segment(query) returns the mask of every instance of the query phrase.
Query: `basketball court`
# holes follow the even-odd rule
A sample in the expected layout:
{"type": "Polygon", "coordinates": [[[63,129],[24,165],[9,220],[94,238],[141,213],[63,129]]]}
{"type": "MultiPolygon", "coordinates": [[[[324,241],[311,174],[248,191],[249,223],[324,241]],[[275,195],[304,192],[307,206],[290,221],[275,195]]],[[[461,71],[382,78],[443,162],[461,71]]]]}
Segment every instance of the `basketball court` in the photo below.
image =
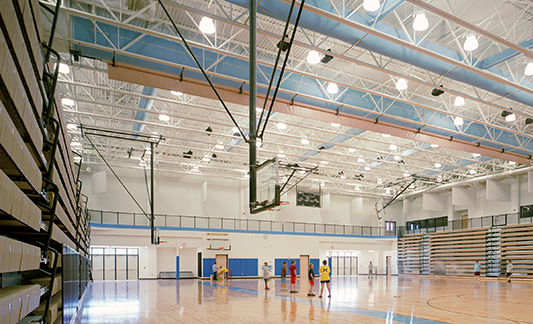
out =
{"type": "Polygon", "coordinates": [[[306,296],[306,287],[300,286],[298,295],[280,291],[279,279],[270,280],[271,291],[265,292],[262,280],[199,281],[195,280],[181,281],[164,280],[148,281],[95,282],[90,288],[83,302],[80,315],[74,323],[216,323],[220,322],[243,323],[257,322],[266,323],[456,323],[530,323],[531,314],[526,301],[533,286],[531,282],[514,282],[508,285],[505,281],[485,280],[480,282],[464,279],[378,276],[371,280],[364,276],[344,276],[332,278],[332,297],[319,299],[316,286],[314,292],[318,295],[312,299],[306,296]]]}

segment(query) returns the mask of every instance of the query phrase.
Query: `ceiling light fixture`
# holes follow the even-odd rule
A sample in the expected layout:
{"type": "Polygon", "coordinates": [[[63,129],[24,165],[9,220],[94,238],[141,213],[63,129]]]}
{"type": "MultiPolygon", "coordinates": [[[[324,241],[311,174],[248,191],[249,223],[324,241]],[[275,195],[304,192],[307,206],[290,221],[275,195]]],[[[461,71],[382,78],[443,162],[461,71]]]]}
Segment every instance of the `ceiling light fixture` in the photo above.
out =
{"type": "Polygon", "coordinates": [[[411,175],[408,173],[403,173],[403,177],[408,177],[411,175]]]}
{"type": "Polygon", "coordinates": [[[359,158],[358,157],[357,162],[362,163],[366,162],[365,161],[363,158],[359,158]]]}
{"type": "Polygon", "coordinates": [[[511,165],[515,165],[518,163],[514,161],[509,161],[509,164],[511,165]]]}
{"type": "Polygon", "coordinates": [[[212,19],[207,17],[203,17],[200,22],[199,27],[200,31],[201,31],[206,34],[214,34],[216,30],[215,26],[212,19]]]}
{"type": "Polygon", "coordinates": [[[326,90],[327,90],[328,93],[335,94],[339,92],[339,89],[336,83],[330,82],[329,82],[326,90]]]}
{"type": "Polygon", "coordinates": [[[406,90],[408,88],[407,81],[406,79],[401,78],[397,80],[396,86],[397,90],[406,90]]]}
{"type": "Polygon", "coordinates": [[[416,31],[422,31],[426,30],[429,26],[429,25],[428,21],[424,12],[421,11],[417,12],[417,13],[413,22],[413,29],[416,31]]]}
{"type": "Polygon", "coordinates": [[[352,148],[348,148],[348,150],[351,154],[352,153],[356,152],[356,149],[352,148]]]}
{"type": "Polygon", "coordinates": [[[382,134],[383,137],[387,138],[391,136],[390,134],[382,134]]]}
{"type": "Polygon", "coordinates": [[[511,122],[516,120],[516,115],[515,117],[514,113],[507,111],[502,111],[501,116],[505,118],[507,122],[511,122]]]}
{"type": "Polygon", "coordinates": [[[439,168],[443,166],[439,163],[436,163],[434,164],[435,168],[439,168]]]}
{"type": "Polygon", "coordinates": [[[282,153],[278,153],[277,157],[278,156],[280,158],[285,158],[286,156],[286,155],[282,153]]]}
{"type": "Polygon", "coordinates": [[[316,64],[320,63],[321,57],[319,53],[316,51],[313,50],[309,51],[307,58],[307,62],[311,64],[316,64]]]}
{"type": "Polygon", "coordinates": [[[261,139],[259,138],[257,138],[256,141],[256,147],[261,148],[263,145],[263,143],[261,139]]]}
{"type": "Polygon", "coordinates": [[[331,126],[334,127],[340,127],[341,125],[337,123],[331,123],[331,126]]]}
{"type": "Polygon", "coordinates": [[[473,153],[472,156],[474,157],[478,157],[482,154],[477,153],[473,153]]]}
{"type": "Polygon", "coordinates": [[[330,163],[327,161],[321,161],[321,164],[323,165],[327,165],[330,163]]]}
{"type": "Polygon", "coordinates": [[[470,35],[468,36],[467,36],[463,47],[465,51],[472,51],[478,48],[478,42],[475,36],[476,35],[470,35]]]}
{"type": "MultiPolygon", "coordinates": [[[[70,73],[70,68],[67,64],[63,63],[60,63],[59,66],[59,73],[66,74],[70,73]]],[[[54,70],[57,65],[56,63],[54,66],[54,70]]]]}
{"type": "Polygon", "coordinates": [[[354,188],[355,191],[360,191],[361,189],[359,185],[356,185],[354,188]]]}
{"type": "Polygon", "coordinates": [[[379,0],[364,0],[363,7],[366,11],[372,12],[377,10],[380,8],[380,4],[379,0]]]}
{"type": "Polygon", "coordinates": [[[477,172],[477,171],[473,169],[471,169],[470,168],[469,173],[473,175],[478,173],[477,172]]]}
{"type": "Polygon", "coordinates": [[[364,168],[365,171],[370,171],[371,169],[372,168],[367,166],[365,167],[364,168]]]}
{"type": "MultiPolygon", "coordinates": [[[[436,97],[441,95],[445,92],[443,90],[438,88],[434,88],[431,93],[433,97],[434,96],[436,97]]],[[[444,85],[440,85],[440,88],[444,87],[442,86],[444,85]]]]}
{"type": "Polygon", "coordinates": [[[398,161],[401,160],[401,156],[397,155],[395,155],[394,158],[394,160],[398,161]]]}
{"type": "Polygon", "coordinates": [[[391,188],[386,188],[385,190],[385,194],[388,195],[390,195],[391,190],[389,189],[391,188]]]}
{"type": "Polygon", "coordinates": [[[164,121],[169,121],[170,119],[170,117],[169,116],[164,114],[160,114],[159,116],[159,120],[164,121]]]}
{"type": "Polygon", "coordinates": [[[67,98],[62,98],[61,103],[63,104],[61,105],[70,106],[74,106],[75,103],[73,99],[67,98]]]}
{"type": "Polygon", "coordinates": [[[396,150],[397,150],[398,147],[394,144],[390,144],[389,149],[393,151],[396,150]]]}
{"type": "Polygon", "coordinates": [[[533,75],[533,62],[529,62],[526,66],[525,71],[524,69],[524,74],[527,76],[533,75]]]}
{"type": "Polygon", "coordinates": [[[440,146],[437,144],[431,144],[429,145],[433,148],[437,148],[440,146]]]}
{"type": "Polygon", "coordinates": [[[345,175],[342,175],[341,174],[340,179],[344,179],[343,180],[347,178],[345,175]]]}
{"type": "Polygon", "coordinates": [[[224,145],[220,144],[218,144],[214,146],[216,147],[214,148],[221,150],[225,148],[224,145]]]}
{"type": "Polygon", "coordinates": [[[454,106],[463,106],[465,103],[465,101],[463,97],[457,96],[456,97],[454,101],[454,106]]]}
{"type": "Polygon", "coordinates": [[[454,125],[459,126],[464,124],[464,120],[460,117],[455,117],[454,121],[454,125]]]}
{"type": "Polygon", "coordinates": [[[283,130],[287,128],[287,125],[283,123],[279,122],[277,124],[277,128],[281,130],[283,130]]]}
{"type": "Polygon", "coordinates": [[[182,96],[183,94],[182,92],[176,91],[171,91],[171,94],[177,96],[182,96]]]}
{"type": "Polygon", "coordinates": [[[309,140],[305,139],[301,139],[301,144],[305,145],[309,144],[309,140]]]}

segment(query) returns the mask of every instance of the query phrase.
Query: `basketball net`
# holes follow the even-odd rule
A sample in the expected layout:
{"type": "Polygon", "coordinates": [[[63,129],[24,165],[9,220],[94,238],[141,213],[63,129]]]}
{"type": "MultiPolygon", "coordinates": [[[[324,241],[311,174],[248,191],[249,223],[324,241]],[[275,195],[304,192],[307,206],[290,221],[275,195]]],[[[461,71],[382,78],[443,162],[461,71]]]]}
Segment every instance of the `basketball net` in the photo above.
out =
{"type": "Polygon", "coordinates": [[[276,223],[281,223],[282,225],[285,221],[287,212],[285,207],[289,205],[289,201],[281,201],[279,206],[269,209],[269,211],[270,215],[274,217],[276,223]]]}

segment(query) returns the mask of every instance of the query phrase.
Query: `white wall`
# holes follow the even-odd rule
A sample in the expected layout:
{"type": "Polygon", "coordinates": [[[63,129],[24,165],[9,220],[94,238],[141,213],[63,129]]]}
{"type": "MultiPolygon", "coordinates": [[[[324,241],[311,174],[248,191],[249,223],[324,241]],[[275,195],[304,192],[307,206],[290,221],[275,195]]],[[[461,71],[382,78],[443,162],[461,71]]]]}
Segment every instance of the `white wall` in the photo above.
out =
{"type": "MultiPolygon", "coordinates": [[[[252,219],[275,220],[268,211],[253,215],[249,214],[248,203],[248,181],[205,178],[201,176],[170,174],[162,174],[156,171],[155,186],[155,213],[160,214],[252,219]],[[207,181],[207,201],[202,202],[201,185],[207,181]]],[[[296,196],[294,188],[283,199],[288,200],[290,205],[284,208],[287,221],[368,226],[384,226],[378,221],[374,211],[374,205],[378,198],[364,198],[361,212],[354,214],[351,210],[351,200],[358,196],[336,195],[330,194],[330,209],[296,206],[296,196]]],[[[95,195],[91,195],[91,187],[90,174],[82,173],[83,189],[84,193],[89,196],[89,208],[97,210],[131,212],[141,213],[140,210],[111,172],[107,172],[107,192],[95,195]]],[[[116,172],[146,212],[149,213],[149,204],[143,170],[122,169],[116,168],[116,172]]],[[[393,205],[387,208],[385,219],[391,219],[403,224],[404,220],[401,210],[401,206],[393,205]]]]}
{"type": "Polygon", "coordinates": [[[91,243],[96,246],[137,246],[141,249],[140,262],[140,278],[157,278],[159,271],[169,271],[171,256],[180,255],[180,271],[189,270],[196,274],[196,258],[197,252],[202,252],[202,258],[214,258],[216,254],[227,253],[229,258],[255,258],[273,263],[275,258],[297,258],[301,255],[308,255],[312,258],[324,259],[328,250],[353,250],[358,252],[359,258],[360,273],[367,273],[368,262],[372,260],[377,267],[379,273],[385,274],[385,255],[390,254],[393,258],[393,274],[397,274],[397,241],[395,237],[380,239],[370,237],[364,238],[305,235],[274,234],[238,233],[229,233],[232,249],[224,252],[206,250],[206,233],[195,231],[161,231],[161,240],[169,242],[156,246],[151,246],[149,237],[150,233],[148,230],[133,229],[120,229],[92,227],[91,243]]]}

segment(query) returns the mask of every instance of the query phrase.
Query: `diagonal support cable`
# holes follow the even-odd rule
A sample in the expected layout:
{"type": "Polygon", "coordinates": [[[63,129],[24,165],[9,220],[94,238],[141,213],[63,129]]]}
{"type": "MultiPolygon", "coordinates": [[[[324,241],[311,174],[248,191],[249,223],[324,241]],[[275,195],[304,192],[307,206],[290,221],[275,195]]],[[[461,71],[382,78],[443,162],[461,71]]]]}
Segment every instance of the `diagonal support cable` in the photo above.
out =
{"type": "Polygon", "coordinates": [[[234,124],[238,129],[241,135],[245,142],[249,142],[245,135],[239,126],[229,110],[221,97],[208,76],[203,68],[192,51],[192,50],[178,28],[174,21],[171,17],[166,8],[163,4],[161,0],[157,0],[171,23],[180,37],[186,48],[193,59],[197,65],[200,69],[205,78],[213,90],[219,100],[228,114],[230,118],[234,124]]]}
{"type": "Polygon", "coordinates": [[[267,125],[275,100],[277,96],[283,75],[285,69],[287,64],[292,46],[295,36],[303,8],[304,8],[305,0],[302,0],[298,14],[295,22],[293,31],[285,59],[280,74],[274,94],[264,123],[259,138],[263,139],[263,135],[267,125]]]}
{"type": "Polygon", "coordinates": [[[111,171],[116,178],[127,192],[146,217],[150,220],[150,218],[135,198],[118,176],[110,165],[94,144],[90,138],[86,133],[85,136],[91,144],[96,151],[100,157],[111,171]]]}
{"type": "Polygon", "coordinates": [[[282,51],[286,34],[290,23],[290,21],[295,3],[295,0],[293,0],[291,6],[283,33],[278,52],[276,59],[267,91],[261,114],[258,125],[262,125],[261,124],[265,110],[268,100],[271,89],[277,69],[279,61],[282,51]]]}

